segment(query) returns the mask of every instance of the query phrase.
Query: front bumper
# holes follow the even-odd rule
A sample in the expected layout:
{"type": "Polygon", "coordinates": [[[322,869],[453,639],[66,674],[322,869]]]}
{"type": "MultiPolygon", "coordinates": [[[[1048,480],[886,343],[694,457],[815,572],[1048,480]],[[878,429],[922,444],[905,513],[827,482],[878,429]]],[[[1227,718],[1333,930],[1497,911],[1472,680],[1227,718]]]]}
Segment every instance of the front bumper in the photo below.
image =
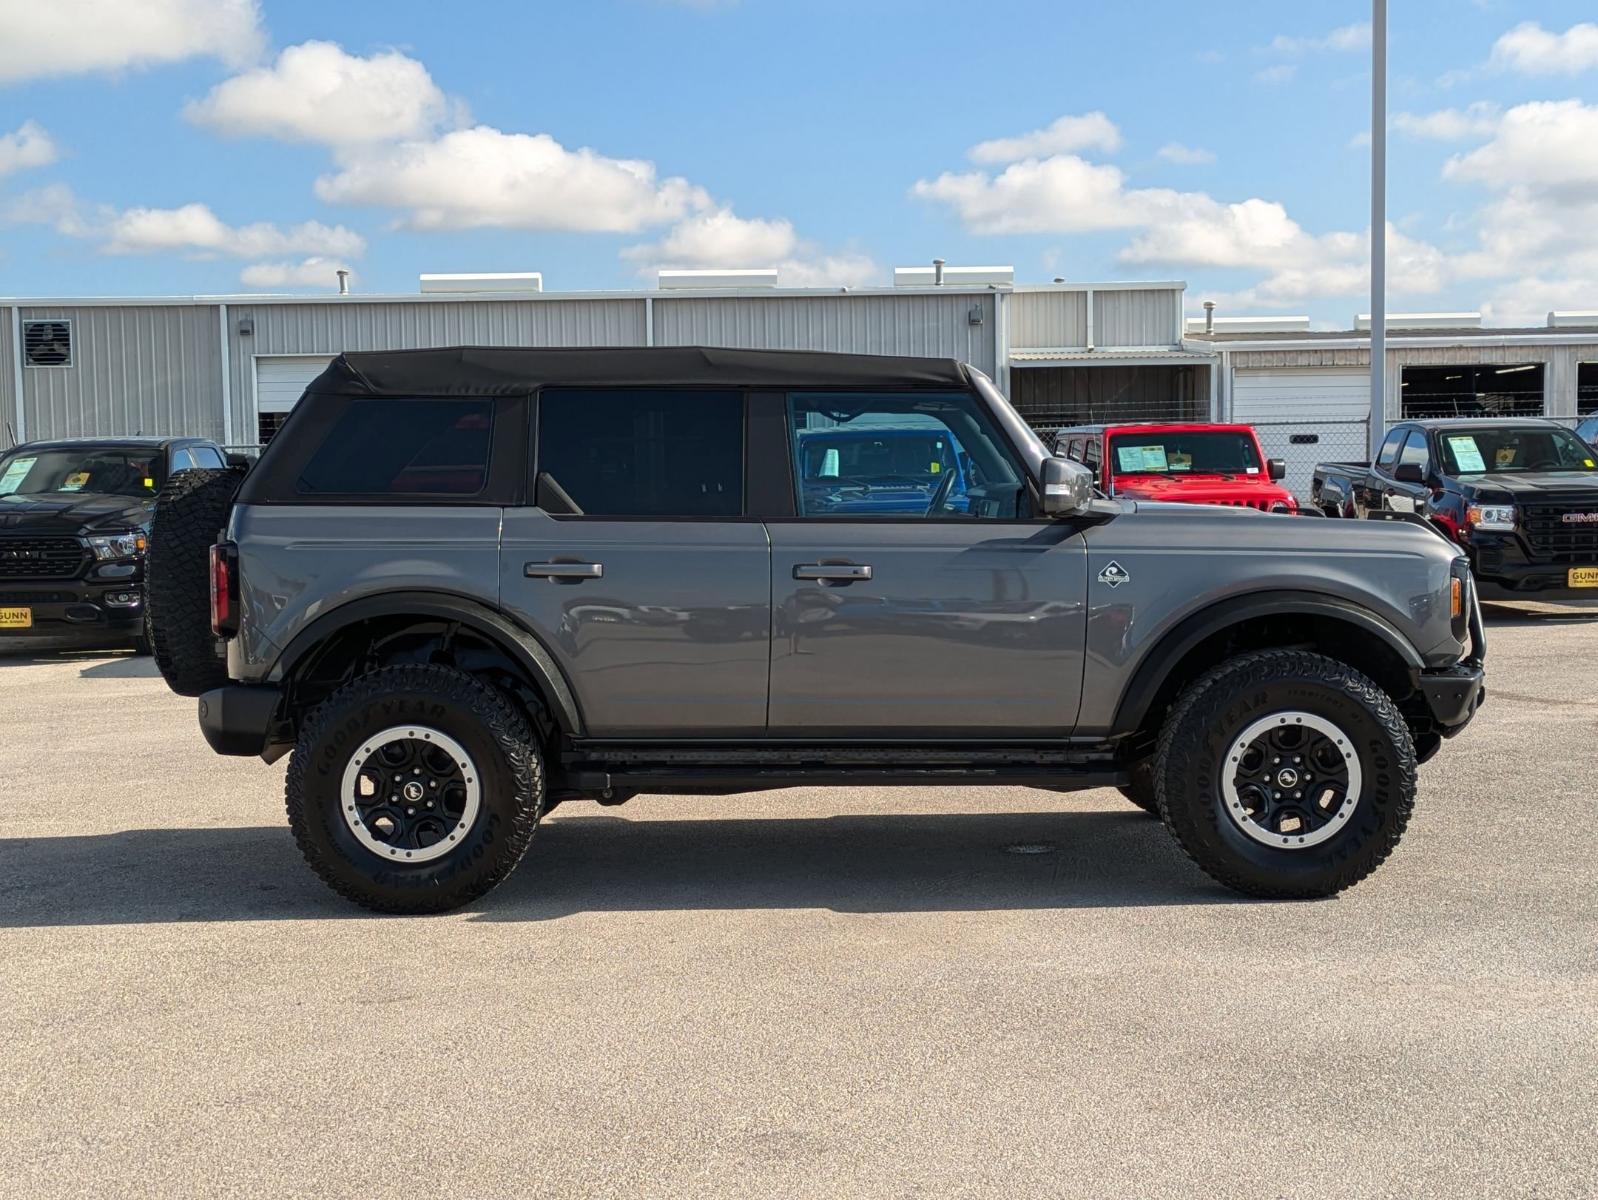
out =
{"type": "Polygon", "coordinates": [[[92,647],[131,645],[142,635],[144,611],[143,583],[135,576],[130,579],[91,579],[32,581],[0,578],[0,608],[27,608],[32,624],[25,628],[0,628],[0,648],[12,646],[92,647]]]}
{"type": "Polygon", "coordinates": [[[267,685],[230,684],[201,694],[198,700],[198,720],[206,741],[216,753],[231,756],[266,756],[269,733],[274,723],[282,693],[278,687],[267,685]]]}
{"type": "Polygon", "coordinates": [[[1534,599],[1539,600],[1572,599],[1598,600],[1598,588],[1571,588],[1568,583],[1570,569],[1574,566],[1598,566],[1598,555],[1589,563],[1584,557],[1567,562],[1538,562],[1529,554],[1526,546],[1518,535],[1475,532],[1465,546],[1481,598],[1488,600],[1534,599]]]}
{"type": "Polygon", "coordinates": [[[1419,690],[1424,698],[1438,731],[1444,738],[1456,736],[1469,723],[1486,699],[1485,672],[1481,662],[1464,662],[1446,670],[1423,672],[1418,679],[1419,690]]]}

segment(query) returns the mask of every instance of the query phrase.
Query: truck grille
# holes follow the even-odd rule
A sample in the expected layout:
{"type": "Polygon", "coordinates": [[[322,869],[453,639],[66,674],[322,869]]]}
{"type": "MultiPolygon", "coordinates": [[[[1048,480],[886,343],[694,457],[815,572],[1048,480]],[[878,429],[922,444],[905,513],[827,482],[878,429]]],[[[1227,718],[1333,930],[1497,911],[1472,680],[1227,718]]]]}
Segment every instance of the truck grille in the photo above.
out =
{"type": "Polygon", "coordinates": [[[1567,523],[1562,519],[1568,513],[1585,514],[1598,512],[1598,501],[1587,499],[1579,501],[1570,501],[1523,505],[1521,511],[1522,530],[1534,558],[1541,562],[1562,565],[1598,565],[1598,522],[1567,523]]]}
{"type": "Polygon", "coordinates": [[[1225,500],[1205,502],[1224,506],[1241,507],[1250,507],[1263,512],[1270,512],[1275,505],[1283,502],[1275,500],[1225,500]]]}
{"type": "Polygon", "coordinates": [[[87,547],[74,538],[65,536],[0,536],[0,579],[71,579],[80,573],[88,557],[87,547]]]}

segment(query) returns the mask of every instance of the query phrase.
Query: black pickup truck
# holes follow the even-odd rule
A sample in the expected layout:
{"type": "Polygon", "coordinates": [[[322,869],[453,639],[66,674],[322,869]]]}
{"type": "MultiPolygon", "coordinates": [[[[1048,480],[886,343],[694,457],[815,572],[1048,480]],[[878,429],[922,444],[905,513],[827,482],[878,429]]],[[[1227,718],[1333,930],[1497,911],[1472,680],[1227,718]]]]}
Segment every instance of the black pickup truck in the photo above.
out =
{"type": "Polygon", "coordinates": [[[1361,517],[1380,511],[1411,513],[1424,517],[1467,552],[1482,598],[1598,598],[1598,451],[1555,422],[1534,418],[1407,421],[1394,426],[1382,443],[1376,462],[1327,462],[1315,467],[1311,502],[1328,516],[1361,517]]]}
{"type": "Polygon", "coordinates": [[[146,542],[157,494],[169,475],[185,470],[224,467],[225,455],[216,442],[190,437],[108,437],[30,442],[0,453],[0,649],[133,646],[144,651],[144,573],[146,542]]]}

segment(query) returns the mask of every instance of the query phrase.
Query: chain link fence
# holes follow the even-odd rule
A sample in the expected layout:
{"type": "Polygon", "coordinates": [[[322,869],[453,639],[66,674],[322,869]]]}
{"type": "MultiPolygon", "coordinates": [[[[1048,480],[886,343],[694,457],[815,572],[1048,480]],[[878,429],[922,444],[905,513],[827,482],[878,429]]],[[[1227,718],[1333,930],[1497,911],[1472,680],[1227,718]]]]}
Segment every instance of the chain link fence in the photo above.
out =
{"type": "Polygon", "coordinates": [[[1281,484],[1305,505],[1309,505],[1314,469],[1319,463],[1329,461],[1363,462],[1369,459],[1370,423],[1366,420],[1251,421],[1267,458],[1280,458],[1287,464],[1287,474],[1281,484]]]}

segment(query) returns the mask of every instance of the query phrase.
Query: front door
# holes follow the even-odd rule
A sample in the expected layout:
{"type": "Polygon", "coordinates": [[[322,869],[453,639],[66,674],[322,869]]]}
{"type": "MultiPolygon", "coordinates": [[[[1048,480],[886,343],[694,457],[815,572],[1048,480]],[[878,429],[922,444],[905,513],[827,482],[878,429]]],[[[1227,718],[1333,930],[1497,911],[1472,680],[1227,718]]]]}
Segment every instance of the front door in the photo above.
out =
{"type": "Polygon", "coordinates": [[[758,736],[765,732],[770,636],[770,552],[763,524],[745,515],[744,398],[740,392],[655,389],[547,389],[536,401],[534,505],[506,510],[501,547],[501,601],[550,650],[572,686],[588,735],[595,737],[758,736]]]}
{"type": "Polygon", "coordinates": [[[777,737],[936,738],[946,736],[1041,738],[1069,735],[1079,709],[1085,640],[1086,548],[1071,523],[1031,518],[1020,462],[979,405],[963,393],[852,394],[810,393],[787,397],[787,421],[794,476],[795,517],[768,520],[774,617],[769,730],[777,737]]]}

